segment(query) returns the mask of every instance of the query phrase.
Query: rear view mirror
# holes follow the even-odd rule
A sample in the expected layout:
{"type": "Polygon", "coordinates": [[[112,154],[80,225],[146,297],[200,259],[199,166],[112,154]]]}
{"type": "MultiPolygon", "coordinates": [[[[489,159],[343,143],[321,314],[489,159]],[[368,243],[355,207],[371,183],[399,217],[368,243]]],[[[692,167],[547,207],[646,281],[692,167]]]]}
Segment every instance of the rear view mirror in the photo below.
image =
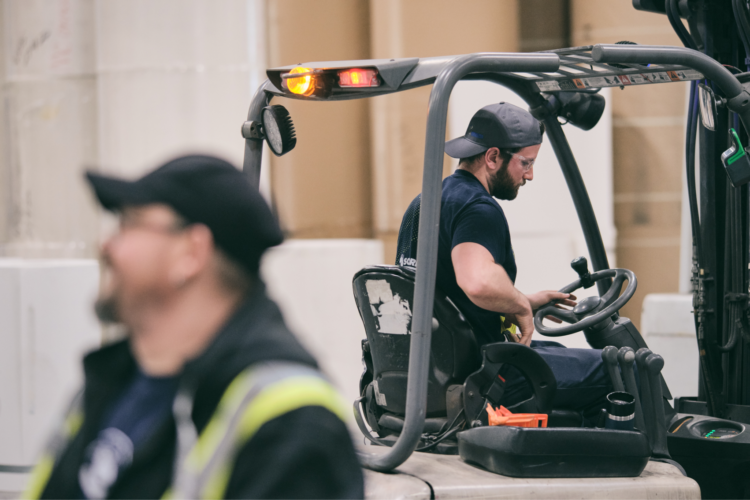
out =
{"type": "Polygon", "coordinates": [[[715,131],[715,125],[717,114],[717,106],[715,94],[713,92],[710,88],[703,84],[698,83],[700,114],[702,123],[705,128],[711,131],[715,131]]]}

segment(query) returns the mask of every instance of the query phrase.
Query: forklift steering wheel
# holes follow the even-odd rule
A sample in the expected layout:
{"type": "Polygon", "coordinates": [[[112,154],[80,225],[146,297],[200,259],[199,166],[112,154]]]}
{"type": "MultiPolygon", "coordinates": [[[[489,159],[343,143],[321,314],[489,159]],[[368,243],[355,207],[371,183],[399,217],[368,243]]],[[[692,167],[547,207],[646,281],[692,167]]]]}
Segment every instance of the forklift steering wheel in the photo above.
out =
{"type": "Polygon", "coordinates": [[[581,278],[558,290],[564,293],[571,293],[583,287],[588,288],[598,281],[603,279],[614,278],[612,285],[604,295],[588,297],[582,300],[571,310],[557,308],[553,302],[539,308],[534,315],[534,324],[536,331],[545,336],[556,337],[572,334],[606,321],[623,307],[633,295],[637,286],[637,280],[635,275],[632,271],[625,269],[608,269],[592,273],[579,274],[581,278]],[[543,319],[548,316],[554,317],[570,324],[556,329],[543,325],[543,319]],[[619,294],[626,279],[628,283],[627,287],[622,295],[619,294]]]}

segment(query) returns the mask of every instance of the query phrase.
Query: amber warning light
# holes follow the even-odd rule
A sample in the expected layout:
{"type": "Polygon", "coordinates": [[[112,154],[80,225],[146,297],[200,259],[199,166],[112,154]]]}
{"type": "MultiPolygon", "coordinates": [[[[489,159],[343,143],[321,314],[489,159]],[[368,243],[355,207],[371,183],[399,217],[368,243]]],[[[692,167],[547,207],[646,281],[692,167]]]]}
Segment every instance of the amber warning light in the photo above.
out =
{"type": "Polygon", "coordinates": [[[286,79],[286,85],[289,91],[295,94],[304,95],[310,95],[315,89],[313,73],[315,72],[310,68],[296,67],[291,70],[289,74],[282,76],[283,79],[286,79]]]}
{"type": "Polygon", "coordinates": [[[376,87],[380,86],[380,82],[377,70],[373,69],[363,69],[356,68],[352,69],[342,70],[338,72],[340,87],[344,88],[371,87],[376,87]]]}

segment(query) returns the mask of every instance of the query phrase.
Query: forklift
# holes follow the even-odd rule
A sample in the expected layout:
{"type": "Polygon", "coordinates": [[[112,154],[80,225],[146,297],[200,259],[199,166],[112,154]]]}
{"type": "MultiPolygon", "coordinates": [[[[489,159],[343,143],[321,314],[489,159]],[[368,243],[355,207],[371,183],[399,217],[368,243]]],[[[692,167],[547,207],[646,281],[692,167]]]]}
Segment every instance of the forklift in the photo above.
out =
{"type": "Polygon", "coordinates": [[[735,67],[750,67],[750,12],[744,0],[633,0],[636,9],[665,14],[686,47],[646,46],[623,42],[531,53],[480,53],[445,57],[313,62],[267,70],[268,78],[255,93],[241,133],[245,139],[244,172],[257,187],[264,141],[278,157],[294,149],[297,134],[287,109],[270,101],[277,97],[323,102],[367,98],[432,85],[428,111],[416,269],[412,264],[367,267],[353,276],[353,292],[368,337],[361,343],[365,369],[360,382],[361,397],[354,403],[355,420],[366,439],[376,446],[363,447],[360,456],[366,475],[367,497],[508,497],[607,498],[667,496],[681,498],[750,498],[750,333],[748,190],[750,159],[744,148],[750,128],[750,74],[735,67]],[[572,312],[545,305],[535,313],[535,328],[542,335],[554,337],[583,332],[592,348],[601,349],[615,389],[631,393],[636,403],[634,430],[588,427],[577,413],[550,406],[557,384],[549,367],[532,348],[505,341],[478,347],[469,323],[449,298],[436,288],[437,244],[448,103],[453,87],[461,80],[486,80],[514,91],[545,126],[578,215],[593,270],[582,256],[570,264],[578,278],[562,288],[563,293],[596,286],[599,295],[582,300],[572,312]],[[664,359],[650,351],[634,324],[617,313],[636,291],[637,277],[628,269],[610,269],[593,207],[561,122],[589,131],[605,109],[600,88],[691,82],[686,143],[686,170],[693,236],[694,313],[700,357],[700,389],[697,397],[672,399],[661,375],[664,359]],[[521,370],[532,389],[532,397],[508,409],[513,412],[542,415],[547,427],[489,426],[488,405],[496,405],[504,390],[496,375],[504,363],[521,370]],[[551,315],[568,324],[555,328],[543,323],[551,315]]]}

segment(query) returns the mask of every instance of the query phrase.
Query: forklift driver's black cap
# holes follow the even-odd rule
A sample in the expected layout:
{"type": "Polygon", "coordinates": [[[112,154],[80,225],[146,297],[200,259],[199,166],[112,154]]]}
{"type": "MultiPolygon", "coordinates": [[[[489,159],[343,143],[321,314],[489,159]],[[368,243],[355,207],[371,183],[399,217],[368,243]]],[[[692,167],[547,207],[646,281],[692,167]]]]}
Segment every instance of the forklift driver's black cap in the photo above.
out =
{"type": "Polygon", "coordinates": [[[530,113],[512,104],[501,102],[501,103],[485,106],[475,113],[464,136],[448,141],[445,145],[445,153],[454,158],[467,158],[483,152],[493,147],[504,149],[522,148],[542,143],[542,132],[539,121],[534,118],[530,113]]]}
{"type": "Polygon", "coordinates": [[[251,272],[257,271],[261,256],[266,249],[281,243],[283,236],[276,220],[258,190],[250,184],[244,174],[227,162],[215,157],[194,155],[176,158],[137,180],[129,181],[105,176],[87,171],[86,176],[102,206],[107,210],[116,211],[125,206],[135,206],[160,203],[170,206],[190,223],[202,223],[211,230],[216,246],[251,272]]]}

